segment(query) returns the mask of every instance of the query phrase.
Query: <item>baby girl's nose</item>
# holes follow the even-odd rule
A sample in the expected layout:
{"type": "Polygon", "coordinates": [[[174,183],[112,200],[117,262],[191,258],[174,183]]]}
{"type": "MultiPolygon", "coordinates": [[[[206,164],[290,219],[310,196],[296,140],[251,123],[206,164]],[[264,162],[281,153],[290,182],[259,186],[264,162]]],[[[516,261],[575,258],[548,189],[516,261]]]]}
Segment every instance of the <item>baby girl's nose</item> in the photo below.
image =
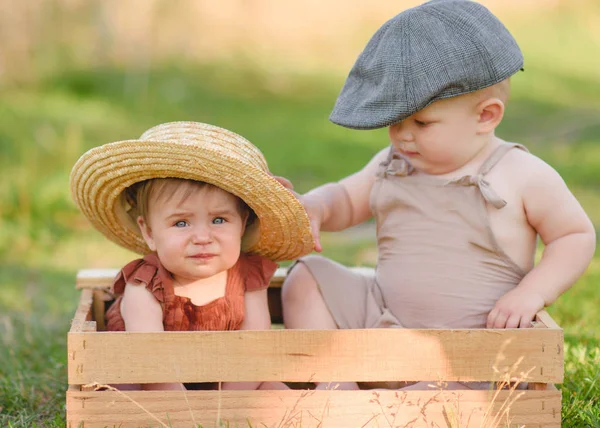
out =
{"type": "Polygon", "coordinates": [[[192,243],[200,245],[210,243],[212,240],[212,235],[210,227],[200,226],[196,226],[193,231],[192,238],[192,243]]]}

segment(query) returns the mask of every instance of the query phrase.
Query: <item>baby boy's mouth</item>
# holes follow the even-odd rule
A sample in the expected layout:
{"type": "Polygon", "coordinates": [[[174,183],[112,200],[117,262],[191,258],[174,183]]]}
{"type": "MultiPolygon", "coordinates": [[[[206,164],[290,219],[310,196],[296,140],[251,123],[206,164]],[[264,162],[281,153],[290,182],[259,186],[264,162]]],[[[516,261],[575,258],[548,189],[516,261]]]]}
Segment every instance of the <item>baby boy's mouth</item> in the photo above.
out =
{"type": "Polygon", "coordinates": [[[411,157],[417,156],[421,153],[415,151],[401,150],[400,151],[401,153],[406,156],[411,157]]]}

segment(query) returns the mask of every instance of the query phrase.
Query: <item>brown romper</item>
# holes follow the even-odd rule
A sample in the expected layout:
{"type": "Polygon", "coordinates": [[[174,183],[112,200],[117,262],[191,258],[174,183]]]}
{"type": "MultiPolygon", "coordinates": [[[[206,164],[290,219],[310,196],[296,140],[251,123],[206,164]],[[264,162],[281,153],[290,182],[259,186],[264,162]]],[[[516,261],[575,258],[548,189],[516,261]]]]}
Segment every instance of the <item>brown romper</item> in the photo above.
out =
{"type": "Polygon", "coordinates": [[[126,265],[119,273],[113,282],[113,291],[118,297],[106,313],[106,323],[108,331],[125,331],[125,326],[120,309],[122,295],[126,286],[144,286],[149,290],[161,305],[163,310],[163,325],[165,331],[238,330],[244,319],[244,295],[246,291],[253,291],[267,288],[271,279],[277,268],[277,264],[265,258],[255,255],[241,254],[237,263],[228,270],[225,295],[202,306],[194,305],[189,298],[175,295],[172,276],[161,264],[156,254],[152,253],[141,259],[135,260],[126,265]]]}
{"type": "Polygon", "coordinates": [[[399,327],[412,328],[484,328],[488,314],[499,298],[519,284],[526,273],[509,258],[499,246],[490,227],[487,211],[487,203],[501,210],[506,204],[489,185],[484,177],[508,151],[515,148],[526,150],[522,145],[504,142],[484,162],[477,174],[449,180],[432,176],[412,175],[413,169],[407,160],[391,149],[387,160],[381,164],[370,197],[370,203],[377,225],[378,261],[374,276],[353,272],[344,266],[324,257],[312,255],[298,260],[308,268],[318,284],[325,301],[338,327],[343,329],[352,328],[399,327]]]}

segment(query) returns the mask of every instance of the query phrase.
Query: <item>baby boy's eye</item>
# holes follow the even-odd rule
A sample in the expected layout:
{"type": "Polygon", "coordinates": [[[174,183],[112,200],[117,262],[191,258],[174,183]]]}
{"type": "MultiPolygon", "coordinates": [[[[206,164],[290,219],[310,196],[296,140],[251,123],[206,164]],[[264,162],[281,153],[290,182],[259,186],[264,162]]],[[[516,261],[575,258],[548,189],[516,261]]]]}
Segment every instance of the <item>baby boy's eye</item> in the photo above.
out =
{"type": "Polygon", "coordinates": [[[216,217],[218,218],[213,219],[213,224],[221,224],[225,223],[225,219],[221,217],[216,217]]]}
{"type": "Polygon", "coordinates": [[[185,227],[187,226],[187,222],[182,220],[181,221],[177,221],[174,226],[180,228],[185,227]]]}
{"type": "Polygon", "coordinates": [[[419,126],[423,126],[423,127],[428,125],[431,122],[427,122],[418,120],[415,119],[415,123],[419,126]]]}

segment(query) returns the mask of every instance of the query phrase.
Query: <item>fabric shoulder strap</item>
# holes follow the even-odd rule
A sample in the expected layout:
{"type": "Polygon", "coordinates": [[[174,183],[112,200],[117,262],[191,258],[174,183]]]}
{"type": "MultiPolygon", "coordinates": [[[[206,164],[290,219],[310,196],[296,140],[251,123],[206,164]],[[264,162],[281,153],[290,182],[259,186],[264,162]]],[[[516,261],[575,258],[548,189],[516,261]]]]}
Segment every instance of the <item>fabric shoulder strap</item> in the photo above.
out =
{"type": "Polygon", "coordinates": [[[523,150],[528,152],[527,148],[523,145],[516,143],[512,143],[504,142],[499,146],[498,146],[484,162],[480,168],[478,172],[479,175],[485,176],[511,149],[515,148],[523,150]]]}

